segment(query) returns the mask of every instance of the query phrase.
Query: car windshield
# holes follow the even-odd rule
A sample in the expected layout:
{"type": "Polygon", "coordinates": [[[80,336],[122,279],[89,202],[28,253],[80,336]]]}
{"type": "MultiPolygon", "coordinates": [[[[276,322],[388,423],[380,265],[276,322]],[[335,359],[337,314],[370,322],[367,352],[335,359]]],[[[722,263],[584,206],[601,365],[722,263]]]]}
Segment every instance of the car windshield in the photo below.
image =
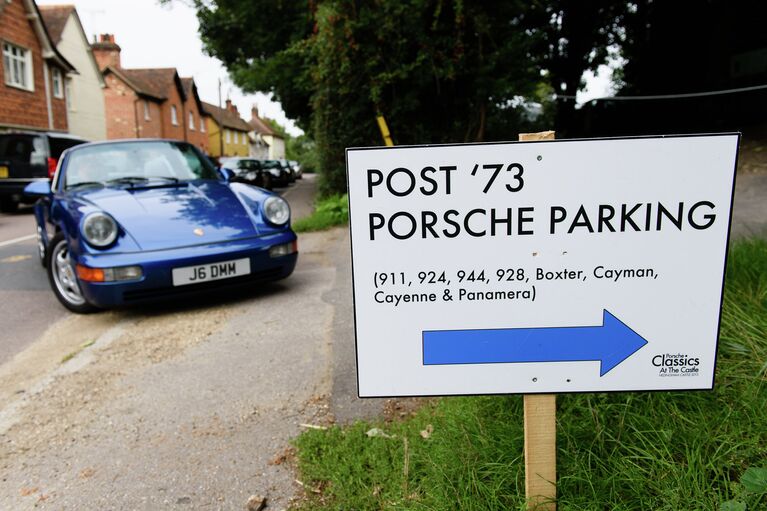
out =
{"type": "Polygon", "coordinates": [[[147,141],[145,142],[128,142],[106,143],[80,148],[72,152],[67,162],[64,187],[69,188],[93,184],[133,184],[159,180],[165,182],[177,182],[198,179],[216,179],[217,175],[213,166],[207,161],[189,144],[180,142],[160,141],[147,141]]]}
{"type": "Polygon", "coordinates": [[[282,167],[279,161],[275,160],[266,160],[264,161],[263,162],[263,167],[267,169],[274,168],[280,168],[282,167]]]}

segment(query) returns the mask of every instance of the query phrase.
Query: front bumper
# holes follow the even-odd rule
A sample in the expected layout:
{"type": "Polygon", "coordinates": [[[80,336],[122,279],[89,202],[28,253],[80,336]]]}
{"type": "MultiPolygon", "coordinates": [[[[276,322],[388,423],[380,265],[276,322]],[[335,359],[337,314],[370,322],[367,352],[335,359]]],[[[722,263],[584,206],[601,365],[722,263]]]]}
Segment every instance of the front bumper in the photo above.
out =
{"type": "Polygon", "coordinates": [[[236,286],[247,286],[256,283],[287,278],[293,271],[297,261],[298,252],[279,257],[271,257],[268,252],[271,247],[295,241],[296,236],[291,230],[266,236],[235,241],[164,250],[116,254],[91,254],[81,255],[76,262],[92,268],[108,268],[141,265],[143,275],[140,280],[111,282],[79,282],[82,293],[88,302],[100,308],[110,308],[151,301],[161,301],[180,296],[208,292],[212,290],[236,286]],[[205,282],[198,284],[178,286],[173,285],[172,270],[176,268],[222,262],[246,257],[250,259],[250,274],[242,276],[205,282]]]}

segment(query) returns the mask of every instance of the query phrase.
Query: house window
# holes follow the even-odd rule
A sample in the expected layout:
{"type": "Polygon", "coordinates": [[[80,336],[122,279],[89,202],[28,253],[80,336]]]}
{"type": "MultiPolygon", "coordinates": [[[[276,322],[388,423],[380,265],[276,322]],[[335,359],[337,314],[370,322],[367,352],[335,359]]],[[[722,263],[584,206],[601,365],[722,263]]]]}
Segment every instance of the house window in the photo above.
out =
{"type": "Polygon", "coordinates": [[[225,130],[225,138],[227,143],[230,143],[231,141],[231,134],[230,130],[226,129],[225,130]]]}
{"type": "Polygon", "coordinates": [[[66,103],[68,111],[75,111],[74,100],[72,94],[72,81],[69,77],[65,81],[66,103]]]}
{"type": "Polygon", "coordinates": [[[202,117],[200,117],[200,132],[204,132],[203,133],[206,131],[205,124],[205,119],[202,117]]]}
{"type": "Polygon", "coordinates": [[[234,133],[234,142],[235,144],[239,144],[239,133],[240,132],[236,131],[234,133]]]}
{"type": "Polygon", "coordinates": [[[60,69],[57,68],[53,68],[52,73],[52,77],[53,93],[54,97],[60,99],[64,98],[63,81],[63,77],[60,69]]]}
{"type": "Polygon", "coordinates": [[[21,88],[30,91],[34,90],[32,70],[31,53],[29,50],[7,43],[3,43],[3,60],[5,83],[8,85],[21,88]]]}
{"type": "Polygon", "coordinates": [[[189,125],[189,129],[191,130],[195,130],[195,123],[194,116],[193,112],[189,112],[188,119],[189,125]]]}
{"type": "Polygon", "coordinates": [[[151,119],[150,114],[150,108],[149,104],[147,100],[143,100],[144,115],[144,119],[145,121],[149,121],[151,119]]]}
{"type": "Polygon", "coordinates": [[[178,120],[177,109],[175,105],[171,105],[171,121],[173,125],[178,126],[178,120]]]}

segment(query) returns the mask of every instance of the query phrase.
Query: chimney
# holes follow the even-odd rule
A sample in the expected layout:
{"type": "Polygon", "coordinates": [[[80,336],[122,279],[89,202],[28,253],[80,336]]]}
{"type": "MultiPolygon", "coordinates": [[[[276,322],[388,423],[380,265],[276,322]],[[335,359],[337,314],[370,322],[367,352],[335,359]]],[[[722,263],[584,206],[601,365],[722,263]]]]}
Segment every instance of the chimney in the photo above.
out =
{"type": "Polygon", "coordinates": [[[120,69],[121,67],[120,55],[121,49],[115,42],[114,34],[99,34],[99,40],[91,45],[92,51],[100,70],[102,70],[108,66],[120,69]]]}
{"type": "Polygon", "coordinates": [[[260,119],[259,118],[259,114],[258,107],[255,105],[253,105],[251,109],[251,116],[252,120],[260,119]]]}

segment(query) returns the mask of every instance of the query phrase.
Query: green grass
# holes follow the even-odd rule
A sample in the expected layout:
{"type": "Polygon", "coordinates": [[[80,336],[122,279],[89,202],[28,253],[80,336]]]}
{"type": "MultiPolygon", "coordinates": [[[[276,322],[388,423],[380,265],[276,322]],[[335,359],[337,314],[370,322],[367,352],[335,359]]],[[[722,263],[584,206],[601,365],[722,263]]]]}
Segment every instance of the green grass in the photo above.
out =
{"type": "MultiPolygon", "coordinates": [[[[754,511],[767,509],[767,402],[767,242],[755,241],[735,244],[729,258],[715,390],[696,392],[570,394],[558,396],[558,510],[691,510],[754,511]]],[[[296,439],[300,476],[308,491],[302,509],[375,510],[383,509],[460,510],[524,509],[522,396],[449,398],[429,402],[413,418],[393,423],[358,423],[347,427],[308,431],[296,439]],[[366,436],[371,427],[379,427],[394,438],[366,436]],[[419,433],[431,424],[434,432],[425,440],[419,433]]]]}
{"type": "Polygon", "coordinates": [[[344,195],[336,195],[320,199],[315,206],[315,211],[309,216],[295,221],[292,226],[295,232],[300,232],[315,231],[327,229],[331,227],[348,223],[348,197],[345,193],[344,195]]]}

